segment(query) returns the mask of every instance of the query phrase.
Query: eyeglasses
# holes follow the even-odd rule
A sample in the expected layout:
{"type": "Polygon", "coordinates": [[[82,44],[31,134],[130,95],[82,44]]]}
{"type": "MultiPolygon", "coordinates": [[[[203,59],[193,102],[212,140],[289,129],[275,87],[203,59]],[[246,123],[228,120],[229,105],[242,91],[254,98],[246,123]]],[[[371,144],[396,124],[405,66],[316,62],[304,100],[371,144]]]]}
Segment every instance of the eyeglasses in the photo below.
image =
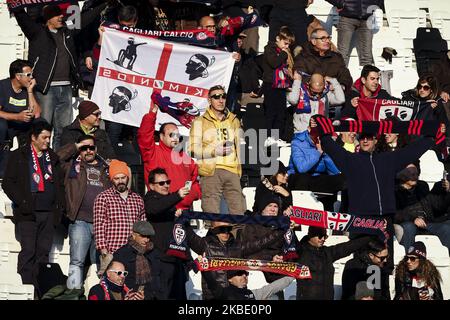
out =
{"type": "Polygon", "coordinates": [[[418,258],[414,256],[405,256],[405,261],[409,261],[410,260],[411,262],[415,262],[418,258]]]}
{"type": "Polygon", "coordinates": [[[154,182],[153,184],[158,184],[160,186],[169,185],[171,184],[171,180],[170,179],[165,181],[154,182]]]}
{"type": "Polygon", "coordinates": [[[384,261],[386,261],[389,257],[389,255],[383,256],[379,256],[375,254],[373,254],[374,256],[378,258],[381,262],[384,261]]]}
{"type": "Polygon", "coordinates": [[[175,132],[171,132],[169,135],[170,138],[179,138],[181,135],[179,133],[175,132]]]}
{"type": "Polygon", "coordinates": [[[96,117],[100,117],[101,116],[101,112],[95,112],[97,113],[92,113],[92,115],[94,115],[96,117]]]}
{"type": "Polygon", "coordinates": [[[316,37],[312,39],[321,40],[323,42],[328,41],[326,40],[331,41],[332,37],[330,36],[324,36],[319,38],[317,37],[316,37]]]}
{"type": "Polygon", "coordinates": [[[114,270],[107,270],[115,273],[119,276],[122,276],[122,274],[125,278],[128,274],[128,271],[114,270]]]}
{"type": "Polygon", "coordinates": [[[27,73],[18,73],[19,75],[24,76],[31,78],[33,75],[33,73],[31,72],[27,73]]]}
{"type": "Polygon", "coordinates": [[[94,151],[96,150],[96,146],[86,145],[82,146],[79,149],[79,151],[88,151],[86,150],[94,151]]]}
{"type": "Polygon", "coordinates": [[[418,90],[423,89],[427,91],[431,89],[432,88],[428,85],[426,85],[418,84],[417,87],[418,90]]]}
{"type": "Polygon", "coordinates": [[[216,94],[211,96],[210,98],[215,99],[213,100],[218,100],[222,98],[225,100],[227,98],[227,94],[225,93],[221,94],[216,94]]]}

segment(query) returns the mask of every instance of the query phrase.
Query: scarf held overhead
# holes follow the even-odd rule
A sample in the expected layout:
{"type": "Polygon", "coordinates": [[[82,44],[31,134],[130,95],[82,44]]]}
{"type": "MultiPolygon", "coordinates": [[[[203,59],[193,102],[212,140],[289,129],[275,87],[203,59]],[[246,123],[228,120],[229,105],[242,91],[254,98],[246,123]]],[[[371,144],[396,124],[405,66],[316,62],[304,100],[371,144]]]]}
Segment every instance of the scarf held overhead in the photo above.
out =
{"type": "Polygon", "coordinates": [[[387,240],[389,236],[385,230],[386,223],[385,219],[366,218],[348,214],[326,211],[306,208],[293,206],[292,211],[289,219],[297,224],[317,227],[341,231],[347,231],[351,233],[373,234],[378,236],[383,241],[387,240]]]}
{"type": "Polygon", "coordinates": [[[242,270],[259,271],[275,273],[293,277],[297,279],[311,279],[312,277],[309,269],[307,266],[296,263],[288,262],[278,262],[250,259],[221,258],[223,257],[211,258],[203,257],[195,260],[195,263],[200,271],[234,270],[242,270]]]}
{"type": "Polygon", "coordinates": [[[21,10],[28,7],[40,6],[49,5],[55,5],[68,3],[71,4],[77,4],[77,1],[71,0],[32,0],[34,1],[26,0],[7,0],[7,5],[10,12],[13,12],[21,10]]]}
{"type": "Polygon", "coordinates": [[[433,113],[433,109],[430,102],[412,101],[377,99],[371,99],[359,98],[358,107],[356,110],[358,119],[361,120],[376,121],[383,120],[390,117],[395,116],[401,121],[418,120],[435,120],[433,113]]]}
{"type": "Polygon", "coordinates": [[[285,231],[284,238],[285,242],[283,247],[283,251],[285,259],[291,259],[296,257],[295,243],[296,239],[295,234],[291,231],[289,218],[284,216],[276,217],[253,216],[239,215],[234,215],[211,213],[188,211],[183,211],[183,214],[176,220],[173,228],[172,237],[169,243],[169,247],[166,253],[167,255],[171,255],[183,259],[188,259],[188,254],[187,253],[189,249],[186,237],[185,225],[190,221],[188,220],[196,219],[227,222],[235,224],[258,224],[275,227],[285,231]]]}

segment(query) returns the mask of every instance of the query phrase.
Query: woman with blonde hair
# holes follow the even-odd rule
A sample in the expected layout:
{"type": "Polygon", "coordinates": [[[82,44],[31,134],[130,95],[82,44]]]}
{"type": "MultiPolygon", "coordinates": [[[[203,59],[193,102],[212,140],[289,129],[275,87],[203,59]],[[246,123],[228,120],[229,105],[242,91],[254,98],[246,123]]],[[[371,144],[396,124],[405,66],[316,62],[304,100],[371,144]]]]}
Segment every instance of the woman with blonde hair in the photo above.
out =
{"type": "Polygon", "coordinates": [[[396,268],[395,275],[395,295],[394,300],[443,300],[443,296],[440,285],[441,279],[440,273],[432,262],[426,258],[426,248],[423,242],[417,241],[408,250],[404,258],[399,263],[396,268]]]}

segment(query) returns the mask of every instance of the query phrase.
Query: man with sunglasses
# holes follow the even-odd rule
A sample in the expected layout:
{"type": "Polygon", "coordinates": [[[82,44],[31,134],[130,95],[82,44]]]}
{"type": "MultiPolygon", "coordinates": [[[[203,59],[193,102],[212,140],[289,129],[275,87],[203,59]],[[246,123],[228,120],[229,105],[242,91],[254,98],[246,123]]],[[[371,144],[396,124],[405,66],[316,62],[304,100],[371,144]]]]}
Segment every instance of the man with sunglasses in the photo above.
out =
{"type": "Polygon", "coordinates": [[[33,120],[40,117],[41,109],[35,98],[34,89],[36,81],[33,77],[33,72],[31,63],[25,60],[18,59],[11,63],[9,69],[9,78],[0,81],[0,179],[3,175],[5,153],[12,145],[12,141],[16,135],[19,141],[19,147],[27,143],[27,133],[33,120]]]}
{"type": "Polygon", "coordinates": [[[84,278],[85,259],[88,253],[92,264],[96,262],[96,255],[93,225],[93,207],[96,196],[111,186],[108,173],[108,165],[97,156],[97,152],[96,141],[94,137],[89,135],[82,135],[77,139],[77,143],[68,144],[61,148],[57,153],[61,161],[64,174],[64,182],[66,193],[66,215],[70,222],[69,228],[70,260],[67,283],[68,289],[79,289],[83,286],[84,278]]]}
{"type": "Polygon", "coordinates": [[[85,100],[78,105],[78,115],[72,123],[63,129],[63,133],[61,137],[61,147],[69,144],[73,145],[82,135],[90,135],[94,137],[96,142],[95,144],[97,148],[96,154],[105,159],[114,159],[116,156],[106,131],[100,128],[101,118],[101,112],[97,104],[91,101],[85,100]]]}
{"type": "Polygon", "coordinates": [[[355,294],[358,282],[363,281],[370,285],[374,286],[374,300],[390,300],[389,281],[389,274],[384,267],[389,257],[389,253],[386,244],[377,239],[373,239],[364,247],[357,251],[352,259],[346,262],[342,276],[342,293],[341,300],[347,300],[354,299],[355,294]]]}
{"type": "Polygon", "coordinates": [[[294,69],[310,74],[318,73],[332,78],[336,78],[346,93],[350,92],[353,80],[349,70],[346,66],[343,58],[340,53],[332,51],[331,46],[331,37],[325,29],[321,28],[313,30],[310,37],[310,41],[305,44],[302,44],[302,50],[295,58],[294,69]]]}
{"type": "Polygon", "coordinates": [[[181,201],[176,204],[176,209],[189,209],[194,201],[201,198],[201,190],[198,181],[198,166],[194,161],[187,153],[182,151],[180,143],[182,139],[177,125],[172,122],[167,122],[162,124],[159,129],[159,145],[155,140],[155,130],[157,115],[159,108],[155,103],[147,114],[143,118],[140,126],[137,132],[137,140],[144,165],[144,176],[147,187],[147,189],[152,190],[152,186],[149,180],[149,173],[156,168],[160,168],[164,169],[171,180],[169,187],[169,192],[173,193],[183,188],[187,181],[192,182],[190,191],[181,201]]]}
{"type": "Polygon", "coordinates": [[[111,261],[107,267],[105,273],[102,277],[99,284],[96,285],[91,288],[88,295],[88,300],[144,300],[144,295],[142,292],[131,289],[125,284],[125,280],[128,275],[128,272],[125,267],[121,262],[117,261],[111,261]]]}
{"type": "Polygon", "coordinates": [[[380,69],[372,65],[365,65],[362,69],[360,78],[356,80],[351,89],[350,95],[348,96],[344,107],[342,111],[342,117],[346,117],[350,118],[357,119],[357,115],[356,108],[358,108],[359,104],[358,102],[360,98],[371,99],[379,99],[398,100],[398,99],[390,95],[387,91],[383,89],[379,83],[380,79],[380,69]]]}
{"type": "Polygon", "coordinates": [[[153,240],[155,247],[161,251],[161,259],[163,266],[161,276],[162,286],[167,289],[168,299],[182,300],[186,300],[186,293],[185,284],[187,280],[186,273],[186,267],[182,260],[176,257],[167,255],[165,253],[169,247],[169,243],[171,238],[175,219],[180,215],[182,210],[176,207],[189,193],[189,189],[184,186],[176,191],[170,192],[172,181],[169,177],[165,169],[160,168],[156,168],[149,172],[148,182],[150,186],[150,190],[147,193],[144,198],[147,220],[151,222],[155,229],[155,233],[153,240]]]}
{"type": "Polygon", "coordinates": [[[200,181],[202,188],[202,211],[210,213],[220,213],[220,203],[222,195],[225,198],[230,214],[244,214],[246,208],[246,204],[242,192],[240,181],[240,177],[242,173],[240,158],[240,122],[236,115],[229,111],[226,107],[226,103],[227,95],[223,86],[218,85],[213,87],[209,90],[208,97],[209,106],[202,116],[198,117],[192,124],[190,131],[189,149],[192,156],[196,158],[199,168],[200,181]]]}

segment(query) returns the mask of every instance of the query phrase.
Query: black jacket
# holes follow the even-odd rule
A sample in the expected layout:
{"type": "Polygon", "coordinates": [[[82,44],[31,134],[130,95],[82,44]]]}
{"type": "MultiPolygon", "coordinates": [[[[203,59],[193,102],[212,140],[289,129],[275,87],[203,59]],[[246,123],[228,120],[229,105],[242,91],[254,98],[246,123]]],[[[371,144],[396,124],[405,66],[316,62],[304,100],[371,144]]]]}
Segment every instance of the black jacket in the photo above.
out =
{"type": "MultiPolygon", "coordinates": [[[[13,203],[13,221],[16,223],[27,221],[35,221],[36,217],[34,213],[33,204],[33,195],[31,191],[30,182],[29,165],[31,148],[28,144],[10,153],[6,166],[5,175],[3,180],[2,187],[8,197],[13,203]]],[[[54,207],[53,211],[54,215],[54,224],[57,225],[61,220],[62,215],[65,209],[65,201],[64,176],[62,172],[59,158],[50,148],[49,152],[53,173],[52,177],[56,194],[54,207]]]]}
{"type": "MultiPolygon", "coordinates": [[[[98,128],[93,134],[96,141],[97,150],[97,154],[106,159],[112,159],[116,158],[114,150],[112,146],[109,138],[105,130],[98,128]]],[[[73,123],[63,128],[63,132],[61,136],[61,146],[68,144],[72,144],[76,143],[78,138],[85,134],[81,128],[80,123],[78,117],[73,121],[73,123]]]]}
{"type": "MultiPolygon", "coordinates": [[[[395,295],[394,300],[419,300],[419,288],[412,286],[412,279],[413,273],[408,271],[404,279],[400,279],[397,275],[395,278],[395,295]]],[[[440,284],[441,283],[437,282],[437,287],[433,288],[434,293],[433,300],[443,300],[443,296],[440,284]]]]}
{"type": "MultiPolygon", "coordinates": [[[[161,284],[161,279],[162,267],[160,259],[160,253],[158,249],[154,249],[144,254],[150,264],[151,272],[151,281],[145,285],[144,292],[145,296],[145,300],[158,300],[167,299],[168,295],[167,288],[163,288],[161,284]]],[[[125,265],[125,270],[129,271],[124,283],[131,289],[137,291],[139,286],[136,283],[136,262],[137,252],[130,244],[126,244],[114,252],[114,261],[118,261],[125,265]]]]}
{"type": "Polygon", "coordinates": [[[423,181],[419,180],[416,186],[410,190],[406,189],[400,185],[397,185],[395,189],[396,207],[397,211],[394,217],[394,223],[398,224],[409,221],[414,221],[415,218],[420,217],[426,218],[428,209],[423,207],[421,200],[425,198],[429,193],[429,188],[427,183],[423,181]]]}
{"type": "Polygon", "coordinates": [[[334,275],[335,271],[333,262],[349,255],[367,244],[371,238],[367,237],[358,238],[347,242],[332,246],[314,247],[308,243],[309,237],[305,236],[299,243],[297,247],[297,252],[299,256],[298,263],[308,266],[311,273],[312,279],[304,280],[297,279],[297,300],[334,300],[334,275]]]}
{"type": "Polygon", "coordinates": [[[341,147],[328,135],[321,138],[322,148],[333,160],[336,165],[345,176],[348,189],[349,201],[349,213],[353,215],[364,216],[387,215],[392,215],[396,212],[395,193],[395,181],[396,173],[404,168],[409,164],[415,161],[433,145],[433,140],[429,138],[421,138],[409,145],[393,152],[373,153],[369,153],[361,151],[358,153],[350,153],[341,147]]]}
{"type": "Polygon", "coordinates": [[[263,82],[273,84],[273,76],[276,69],[287,63],[288,54],[284,51],[277,52],[277,46],[275,42],[269,41],[267,45],[266,45],[264,49],[263,64],[263,82]]]}
{"type": "MultiPolygon", "coordinates": [[[[341,300],[347,300],[354,299],[357,283],[361,281],[366,281],[370,277],[374,275],[374,273],[368,272],[368,267],[371,266],[378,267],[373,265],[365,252],[363,253],[355,253],[353,258],[346,262],[342,276],[342,293],[341,300]]],[[[378,289],[374,289],[374,296],[375,300],[390,300],[389,281],[389,275],[382,267],[380,274],[380,283],[381,287],[378,289]]]]}
{"type": "MultiPolygon", "coordinates": [[[[187,240],[190,247],[193,251],[200,255],[204,254],[208,257],[242,258],[260,250],[280,238],[282,231],[276,231],[264,238],[250,243],[242,241],[240,237],[236,240],[231,234],[229,240],[225,243],[220,242],[217,236],[216,236],[210,230],[204,238],[200,237],[194,233],[191,227],[187,227],[187,240]]],[[[211,271],[214,278],[222,287],[228,287],[227,272],[219,269],[219,271],[211,271]]],[[[214,297],[205,280],[202,279],[203,300],[210,300],[214,297]]]]}
{"type": "Polygon", "coordinates": [[[175,217],[175,212],[176,210],[175,205],[182,200],[182,199],[177,192],[166,195],[162,195],[154,191],[150,190],[144,197],[146,215],[147,219],[153,226],[155,230],[155,236],[152,238],[156,248],[158,248],[162,254],[162,260],[168,262],[174,262],[178,259],[173,256],[169,256],[165,254],[169,246],[170,239],[173,237],[172,235],[175,217]]]}
{"type": "MultiPolygon", "coordinates": [[[[47,27],[37,23],[23,10],[14,13],[20,27],[29,41],[29,54],[28,59],[34,66],[33,71],[33,75],[37,82],[36,89],[44,94],[48,91],[54,71],[54,67],[56,63],[57,53],[57,48],[56,43],[47,27]]],[[[75,29],[71,30],[66,27],[62,27],[63,36],[66,49],[70,57],[70,64],[72,80],[72,84],[81,85],[81,80],[77,68],[77,58],[76,47],[74,41],[74,35],[80,31],[75,29]]],[[[89,11],[85,12],[81,14],[81,29],[95,19],[107,5],[104,3],[89,11]]]]}
{"type": "Polygon", "coordinates": [[[361,19],[365,20],[373,13],[369,8],[374,5],[375,5],[382,9],[384,8],[384,0],[325,0],[339,9],[343,9],[339,13],[340,16],[348,17],[350,18],[361,19]]]}
{"type": "MultiPolygon", "coordinates": [[[[445,123],[448,128],[449,123],[448,119],[446,115],[446,112],[443,105],[442,100],[437,101],[437,106],[433,109],[432,113],[433,117],[432,119],[423,119],[426,120],[437,120],[441,122],[441,123],[445,123]]],[[[402,100],[418,102],[421,101],[421,102],[425,102],[429,99],[423,99],[419,96],[416,95],[415,90],[416,89],[411,89],[404,92],[402,92],[402,100]]],[[[437,99],[440,97],[436,98],[437,99]]]]}

